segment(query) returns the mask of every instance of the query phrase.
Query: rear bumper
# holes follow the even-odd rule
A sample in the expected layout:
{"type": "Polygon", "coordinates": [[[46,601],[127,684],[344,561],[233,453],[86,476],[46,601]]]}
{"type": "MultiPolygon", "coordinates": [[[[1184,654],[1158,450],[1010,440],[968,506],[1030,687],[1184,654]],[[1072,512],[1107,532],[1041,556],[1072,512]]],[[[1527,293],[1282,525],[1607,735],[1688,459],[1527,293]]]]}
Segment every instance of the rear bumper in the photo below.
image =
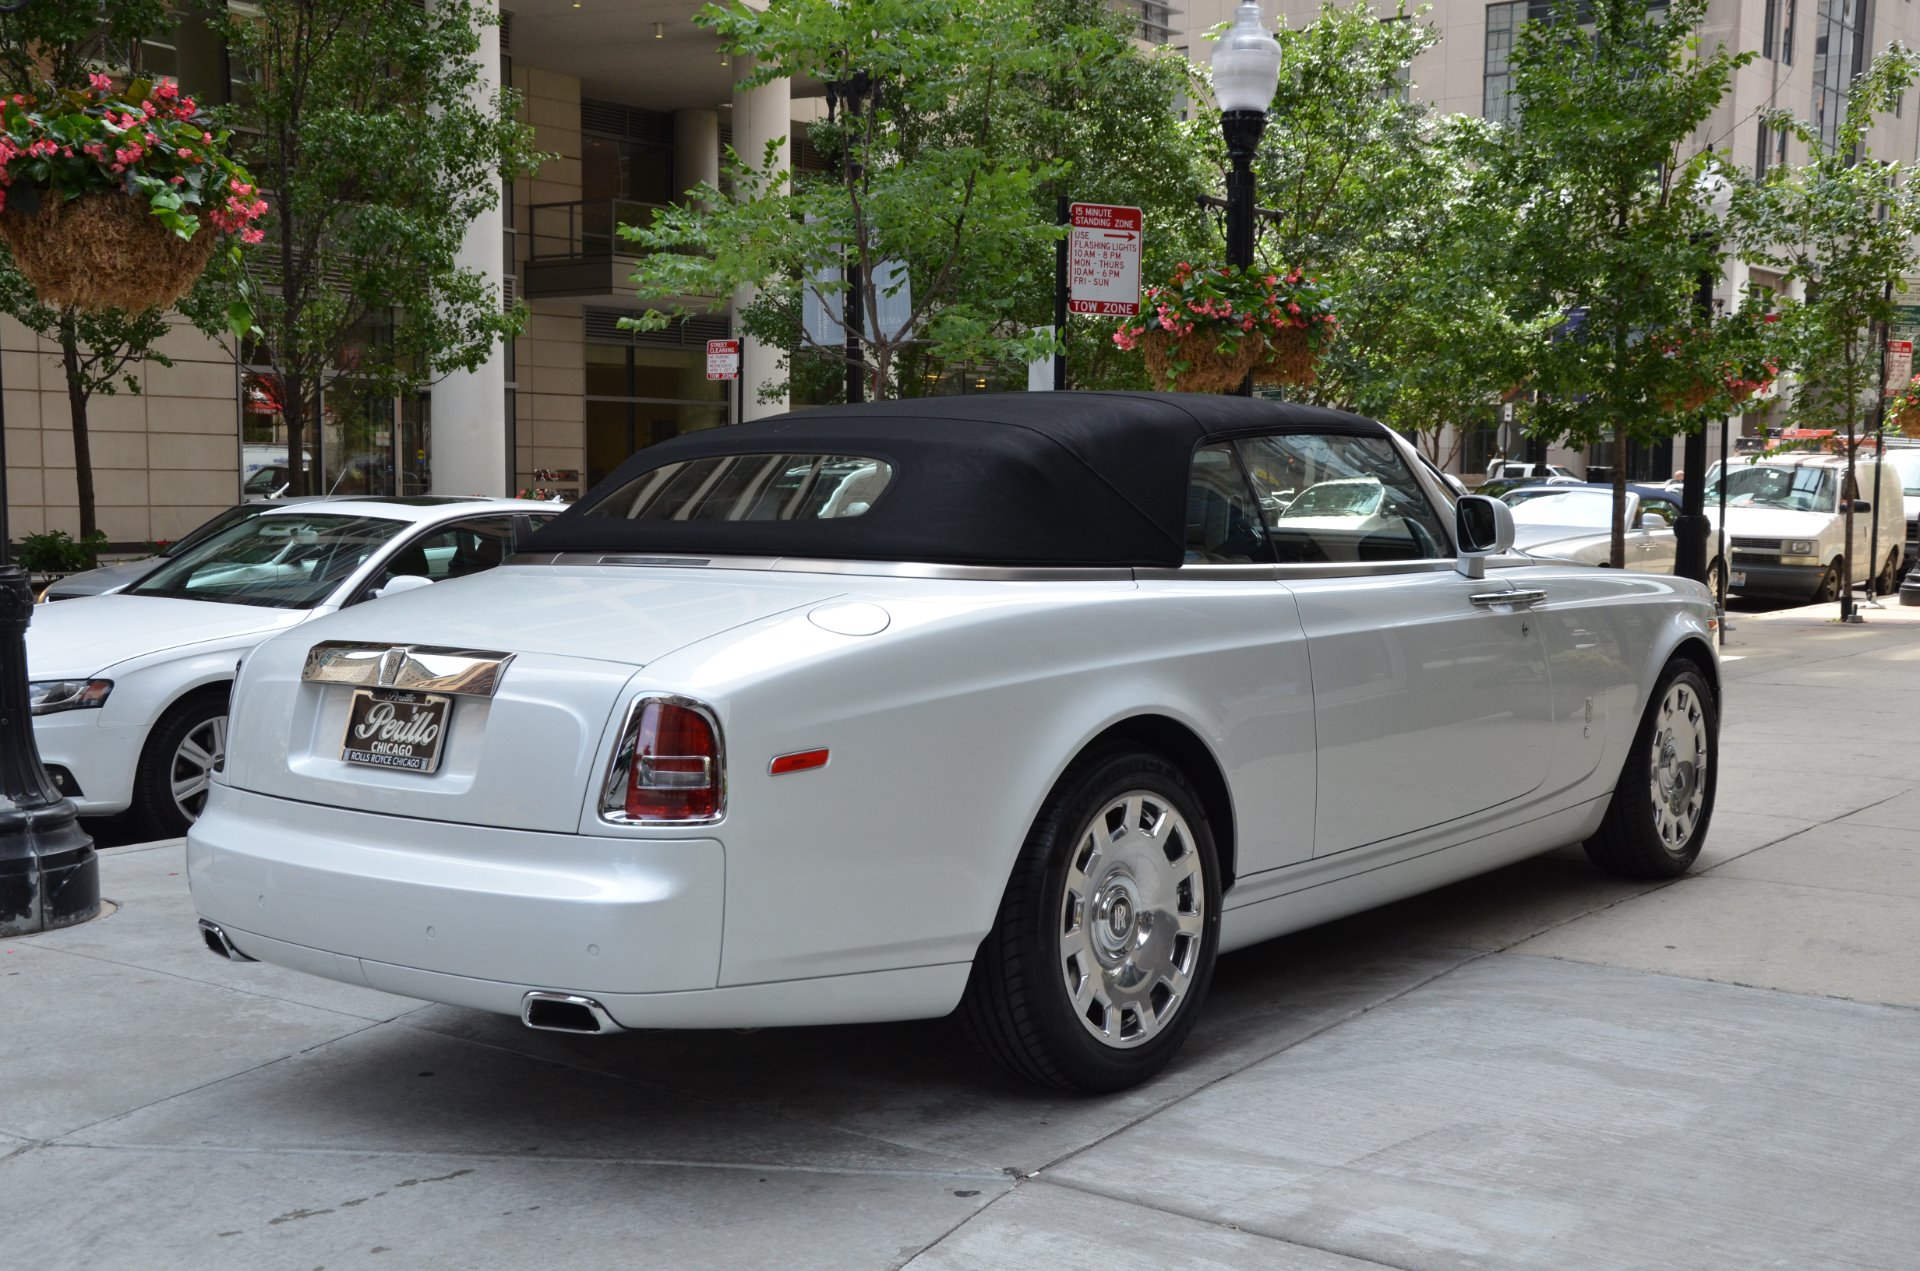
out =
{"type": "Polygon", "coordinates": [[[511,831],[357,812],[216,787],[188,842],[189,881],[199,915],[218,924],[235,950],[252,959],[386,992],[518,1017],[530,990],[591,996],[624,1028],[715,1028],[871,1022],[939,1016],[954,1008],[971,970],[965,962],[718,987],[724,896],[724,849],[713,839],[657,840],[511,831]]]}
{"type": "Polygon", "coordinates": [[[290,801],[216,785],[206,811],[190,832],[187,854],[191,889],[200,916],[220,924],[243,954],[354,983],[376,984],[363,966],[598,994],[668,992],[711,988],[718,980],[724,896],[724,852],[716,839],[646,840],[515,831],[388,816],[290,801]]]}

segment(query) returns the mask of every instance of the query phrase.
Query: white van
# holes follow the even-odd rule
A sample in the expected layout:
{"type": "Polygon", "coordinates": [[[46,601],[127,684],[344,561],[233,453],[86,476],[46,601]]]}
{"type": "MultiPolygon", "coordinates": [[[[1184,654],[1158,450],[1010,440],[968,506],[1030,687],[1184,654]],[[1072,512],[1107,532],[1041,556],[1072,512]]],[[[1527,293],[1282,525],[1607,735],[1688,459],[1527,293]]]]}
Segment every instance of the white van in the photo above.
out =
{"type": "MultiPolygon", "coordinates": [[[[1831,454],[1789,453],[1734,459],[1729,466],[1725,531],[1732,542],[1728,590],[1740,594],[1828,600],[1838,597],[1843,574],[1845,513],[1839,496],[1846,477],[1846,459],[1831,454]]],[[[1853,584],[1875,577],[1880,593],[1896,589],[1906,534],[1902,479],[1897,468],[1868,454],[1857,461],[1858,499],[1854,506],[1853,584]]],[[[1707,474],[1706,510],[1710,517],[1718,516],[1721,473],[1717,463],[1707,474]]]]}
{"type": "Polygon", "coordinates": [[[1920,559],[1920,447],[1910,444],[1905,448],[1889,448],[1885,456],[1885,463],[1899,473],[1903,488],[1906,522],[1905,543],[1902,572],[1912,567],[1916,559],[1920,559]]]}

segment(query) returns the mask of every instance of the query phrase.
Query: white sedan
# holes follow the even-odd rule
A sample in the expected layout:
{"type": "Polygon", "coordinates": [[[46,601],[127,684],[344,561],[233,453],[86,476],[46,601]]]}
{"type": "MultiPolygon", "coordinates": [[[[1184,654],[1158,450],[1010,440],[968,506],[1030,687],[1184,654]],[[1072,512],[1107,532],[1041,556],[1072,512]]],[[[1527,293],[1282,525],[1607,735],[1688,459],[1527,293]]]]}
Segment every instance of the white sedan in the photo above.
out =
{"type": "MultiPolygon", "coordinates": [[[[1537,486],[1510,491],[1500,497],[1513,508],[1516,548],[1537,557],[1604,566],[1611,560],[1613,496],[1611,486],[1537,486]]],[[[1629,487],[1625,493],[1624,567],[1631,571],[1673,574],[1677,561],[1677,541],[1673,527],[1680,515],[1681,503],[1660,490],[1629,487]]],[[[1707,589],[1720,596],[1726,561],[1725,537],[1710,525],[1707,548],[1707,589]]]]}
{"type": "Polygon", "coordinates": [[[184,550],[120,593],[86,597],[36,607],[27,635],[31,711],[37,745],[56,785],[86,816],[133,811],[146,835],[179,837],[198,814],[225,751],[229,688],[243,653],[272,634],[380,595],[489,568],[506,557],[533,517],[549,519],[560,510],[551,505],[513,500],[425,497],[292,503],[248,516],[184,550]]]}
{"type": "Polygon", "coordinates": [[[1052,393],[934,399],[821,409],[687,436],[639,452],[502,569],[329,617],[267,641],[249,655],[234,694],[233,747],[188,842],[192,890],[211,949],[410,996],[516,1015],[532,1028],[573,1032],[816,1024],[939,1016],[958,1007],[985,1051],[1017,1074],[1076,1090],[1111,1090],[1140,1081],[1169,1060],[1194,1026],[1219,953],[1577,842],[1608,871],[1669,878],[1698,854],[1713,810],[1719,681],[1710,596],[1687,580],[1539,562],[1506,553],[1513,527],[1505,504],[1469,495],[1455,508],[1412,449],[1383,425],[1336,412],[1222,396],[1052,393]],[[1385,495],[1363,519],[1290,524],[1278,494],[1330,482],[1378,483],[1385,495]]]}

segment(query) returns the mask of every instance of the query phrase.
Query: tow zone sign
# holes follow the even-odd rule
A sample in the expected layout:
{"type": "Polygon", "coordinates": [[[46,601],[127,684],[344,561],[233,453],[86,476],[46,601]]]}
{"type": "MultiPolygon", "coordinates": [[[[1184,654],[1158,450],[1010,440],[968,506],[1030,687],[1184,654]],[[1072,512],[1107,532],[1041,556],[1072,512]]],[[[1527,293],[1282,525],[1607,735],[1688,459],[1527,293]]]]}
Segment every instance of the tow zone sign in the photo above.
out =
{"type": "Polygon", "coordinates": [[[1069,312],[1102,316],[1134,316],[1140,312],[1140,263],[1143,223],[1142,210],[1136,207],[1075,203],[1070,205],[1070,229],[1068,249],[1069,312]]]}

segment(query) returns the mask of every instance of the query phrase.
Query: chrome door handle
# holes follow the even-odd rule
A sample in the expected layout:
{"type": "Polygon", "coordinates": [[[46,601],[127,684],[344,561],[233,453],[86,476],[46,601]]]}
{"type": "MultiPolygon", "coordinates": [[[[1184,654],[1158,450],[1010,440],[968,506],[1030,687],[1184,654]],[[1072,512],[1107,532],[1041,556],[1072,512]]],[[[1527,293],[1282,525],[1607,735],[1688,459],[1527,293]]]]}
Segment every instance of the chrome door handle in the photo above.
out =
{"type": "Polygon", "coordinates": [[[1547,594],[1544,590],[1530,589],[1470,594],[1469,599],[1472,604],[1482,607],[1529,607],[1545,599],[1547,594]]]}

